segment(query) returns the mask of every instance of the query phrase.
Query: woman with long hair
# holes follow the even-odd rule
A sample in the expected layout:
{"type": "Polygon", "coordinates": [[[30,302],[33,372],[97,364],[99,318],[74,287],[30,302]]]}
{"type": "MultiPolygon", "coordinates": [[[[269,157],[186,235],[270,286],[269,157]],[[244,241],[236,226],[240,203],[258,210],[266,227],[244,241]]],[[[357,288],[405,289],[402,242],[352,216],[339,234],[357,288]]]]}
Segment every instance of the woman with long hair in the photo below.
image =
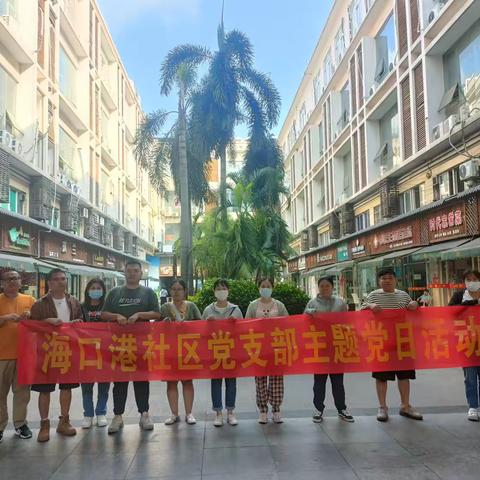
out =
{"type": "MultiPolygon", "coordinates": [[[[172,301],[162,305],[160,312],[163,321],[181,322],[201,319],[201,314],[197,306],[192,302],[186,300],[187,296],[187,287],[185,282],[180,279],[175,279],[170,287],[170,294],[172,301]]],[[[171,411],[171,415],[164,421],[165,425],[170,425],[180,422],[178,400],[179,402],[178,381],[167,381],[167,397],[171,411]]],[[[185,421],[190,425],[196,424],[196,420],[192,413],[194,397],[194,388],[192,380],[182,380],[183,395],[185,410],[185,421]]]]}
{"type": "MultiPolygon", "coordinates": [[[[107,408],[107,404],[110,386],[110,382],[102,382],[98,384],[97,402],[94,409],[93,396],[93,383],[81,384],[84,414],[84,418],[82,424],[82,428],[87,429],[96,424],[99,427],[105,427],[108,423],[106,418],[107,408]]],[[[99,278],[93,278],[86,285],[82,307],[84,311],[84,316],[87,322],[98,322],[102,321],[102,310],[106,295],[106,287],[104,281],[99,278]]]]}

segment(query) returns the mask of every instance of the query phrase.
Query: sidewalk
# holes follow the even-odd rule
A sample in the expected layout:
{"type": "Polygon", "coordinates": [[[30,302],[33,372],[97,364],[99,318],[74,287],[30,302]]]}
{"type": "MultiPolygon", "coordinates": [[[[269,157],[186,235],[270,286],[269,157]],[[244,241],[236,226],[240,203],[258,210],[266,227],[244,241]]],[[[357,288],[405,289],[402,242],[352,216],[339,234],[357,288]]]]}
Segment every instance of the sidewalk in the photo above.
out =
{"type": "MultiPolygon", "coordinates": [[[[323,424],[312,424],[312,376],[293,376],[285,379],[286,391],[283,413],[285,424],[260,426],[256,421],[255,392],[253,379],[238,379],[237,411],[240,422],[236,428],[226,425],[216,429],[211,422],[209,381],[195,381],[196,395],[194,410],[198,423],[189,427],[184,421],[171,427],[164,426],[162,422],[169,413],[164,383],[156,382],[151,384],[151,410],[155,423],[154,432],[140,432],[132,388],[130,387],[125,417],[126,427],[118,434],[108,437],[106,429],[79,430],[75,438],[62,438],[55,433],[58,411],[58,394],[52,395],[51,413],[52,425],[50,442],[40,445],[36,440],[38,428],[37,394],[33,393],[29,409],[30,426],[35,430],[33,440],[16,439],[10,423],[0,446],[0,480],[41,480],[52,479],[73,480],[164,479],[257,480],[366,479],[385,480],[480,479],[480,424],[467,421],[461,369],[450,369],[441,371],[421,371],[412,387],[412,400],[426,417],[421,423],[398,416],[398,392],[394,383],[389,387],[390,421],[384,424],[375,421],[376,406],[373,382],[369,374],[347,375],[345,381],[350,411],[355,415],[355,423],[349,424],[341,421],[335,416],[329,386],[327,390],[327,408],[323,424]]],[[[82,415],[80,390],[76,389],[70,414],[74,425],[80,427],[82,415]]],[[[109,415],[111,419],[112,405],[109,399],[109,415]]]]}
{"type": "Polygon", "coordinates": [[[188,426],[185,422],[171,427],[156,423],[154,432],[141,432],[137,425],[127,425],[122,433],[109,437],[105,429],[80,430],[75,438],[63,439],[53,432],[49,444],[38,444],[35,440],[23,441],[13,437],[13,430],[6,431],[4,442],[0,447],[0,479],[60,479],[65,480],[86,478],[90,480],[145,479],[201,479],[220,480],[228,476],[229,480],[275,479],[282,480],[339,479],[402,479],[478,479],[480,468],[480,425],[468,422],[463,414],[431,414],[422,422],[415,422],[392,414],[389,424],[381,424],[372,416],[357,417],[353,425],[328,416],[321,425],[313,424],[309,418],[288,418],[283,425],[269,424],[261,427],[255,420],[244,420],[236,427],[225,425],[219,429],[203,421],[194,426],[188,426]]]}

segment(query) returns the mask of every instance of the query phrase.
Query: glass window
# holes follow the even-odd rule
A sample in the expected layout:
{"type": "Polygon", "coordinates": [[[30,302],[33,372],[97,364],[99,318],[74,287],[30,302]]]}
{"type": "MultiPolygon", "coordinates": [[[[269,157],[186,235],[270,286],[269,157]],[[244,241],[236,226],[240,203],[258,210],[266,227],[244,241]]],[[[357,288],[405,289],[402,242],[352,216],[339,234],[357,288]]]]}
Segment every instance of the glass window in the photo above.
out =
{"type": "Polygon", "coordinates": [[[314,99],[315,105],[317,104],[321,97],[322,91],[321,76],[321,72],[318,72],[315,76],[313,81],[314,93],[314,99]]]}
{"type": "Polygon", "coordinates": [[[0,0],[0,16],[10,16],[18,20],[18,0],[0,0]]]}
{"type": "Polygon", "coordinates": [[[304,127],[307,122],[307,114],[306,107],[305,103],[303,103],[299,114],[299,130],[302,131],[304,127]]]}
{"type": "Polygon", "coordinates": [[[380,205],[378,205],[374,207],[374,224],[377,225],[381,220],[381,210],[380,205]]]}
{"type": "Polygon", "coordinates": [[[375,159],[379,164],[381,173],[383,169],[385,172],[390,170],[394,167],[401,163],[400,148],[399,125],[399,118],[397,105],[391,108],[380,121],[380,143],[381,147],[375,159]]]}
{"type": "Polygon", "coordinates": [[[324,132],[323,123],[321,122],[318,127],[319,133],[318,131],[319,144],[318,146],[320,155],[322,155],[324,151],[324,132]]]}
{"type": "Polygon", "coordinates": [[[0,203],[0,207],[10,211],[18,214],[25,215],[25,209],[26,193],[22,191],[17,190],[13,188],[9,188],[9,203],[0,203]]]}
{"type": "Polygon", "coordinates": [[[360,214],[355,217],[356,231],[360,231],[364,230],[370,226],[370,218],[369,211],[367,211],[360,214]]]}
{"type": "Polygon", "coordinates": [[[452,48],[444,57],[445,92],[456,85],[460,87],[462,100],[466,101],[471,108],[475,107],[480,107],[480,25],[476,25],[467,32],[452,48]]]}
{"type": "Polygon", "coordinates": [[[350,86],[348,81],[343,88],[341,92],[341,110],[342,108],[341,116],[338,123],[339,130],[343,130],[347,125],[350,119],[350,86]]]}
{"type": "MultiPolygon", "coordinates": [[[[16,106],[16,83],[12,77],[0,66],[0,129],[6,129],[10,123],[7,116],[11,115],[15,116],[16,106]]],[[[9,131],[12,133],[10,127],[9,131]]]]}
{"type": "Polygon", "coordinates": [[[64,129],[60,127],[59,132],[59,165],[60,173],[66,176],[70,179],[74,178],[73,177],[73,170],[75,158],[74,159],[76,146],[74,140],[66,133],[64,129]]]}
{"type": "Polygon", "coordinates": [[[349,10],[349,17],[351,36],[353,37],[357,32],[365,16],[365,11],[364,6],[365,8],[364,0],[353,0],[350,5],[349,10]]]}
{"type": "Polygon", "coordinates": [[[377,83],[381,83],[383,80],[394,67],[397,52],[396,49],[396,41],[394,19],[393,15],[391,15],[379,33],[376,38],[376,54],[377,62],[375,74],[375,79],[377,83]]]}
{"type": "Polygon", "coordinates": [[[76,70],[74,65],[65,51],[61,46],[60,51],[60,58],[59,81],[60,91],[75,107],[77,102],[76,93],[76,70]]]}
{"type": "Polygon", "coordinates": [[[337,65],[339,64],[342,59],[345,52],[346,45],[345,42],[344,27],[344,23],[343,19],[342,19],[340,27],[335,37],[335,60],[337,65]]]}
{"type": "Polygon", "coordinates": [[[324,62],[324,86],[328,85],[333,75],[333,66],[331,52],[329,51],[326,56],[324,62]]]}

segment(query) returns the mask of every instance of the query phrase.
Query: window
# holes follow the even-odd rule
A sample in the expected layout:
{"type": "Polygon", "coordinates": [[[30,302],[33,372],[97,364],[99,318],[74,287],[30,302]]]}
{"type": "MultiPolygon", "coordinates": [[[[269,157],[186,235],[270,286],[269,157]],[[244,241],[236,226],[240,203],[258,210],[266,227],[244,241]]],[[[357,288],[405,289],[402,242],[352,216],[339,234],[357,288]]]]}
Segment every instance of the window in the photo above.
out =
{"type": "MultiPolygon", "coordinates": [[[[447,106],[442,99],[439,109],[445,108],[456,100],[464,101],[468,104],[470,108],[476,107],[480,107],[480,25],[475,25],[460,39],[444,57],[444,71],[446,92],[454,92],[455,94],[449,100],[447,106]]],[[[449,114],[454,112],[447,112],[449,114]]]]}
{"type": "Polygon", "coordinates": [[[60,127],[59,132],[59,165],[60,173],[64,175],[70,179],[73,179],[73,170],[75,159],[75,155],[76,145],[73,139],[66,133],[64,129],[60,127]]]}
{"type": "Polygon", "coordinates": [[[327,245],[330,243],[330,239],[329,232],[318,233],[318,238],[319,246],[322,246],[327,245]]]}
{"type": "Polygon", "coordinates": [[[343,18],[342,18],[340,27],[335,37],[335,60],[337,67],[338,65],[342,59],[346,48],[344,30],[344,22],[343,18]]]}
{"type": "Polygon", "coordinates": [[[77,102],[76,93],[76,70],[74,65],[69,57],[63,48],[61,46],[60,51],[60,58],[59,81],[60,91],[75,107],[77,102]]]}
{"type": "Polygon", "coordinates": [[[373,210],[374,214],[374,225],[376,225],[380,223],[381,221],[381,209],[380,205],[376,205],[373,210]]]}
{"type": "Polygon", "coordinates": [[[349,9],[349,18],[351,37],[355,36],[365,16],[365,5],[364,0],[353,0],[350,5],[348,11],[349,9]]]}
{"type": "Polygon", "coordinates": [[[341,116],[338,122],[337,126],[339,131],[343,130],[347,125],[350,119],[350,87],[348,81],[343,88],[341,92],[341,116]]]}
{"type": "Polygon", "coordinates": [[[60,212],[58,208],[54,207],[53,206],[51,213],[51,215],[47,221],[47,224],[55,228],[59,228],[59,224],[60,212]]]}
{"type": "Polygon", "coordinates": [[[408,213],[413,211],[419,208],[424,204],[424,200],[425,184],[423,183],[419,185],[402,193],[399,195],[400,209],[400,214],[408,213]]]}
{"type": "Polygon", "coordinates": [[[355,216],[355,223],[356,231],[358,232],[366,229],[370,227],[370,216],[369,211],[367,211],[355,216]]]}
{"type": "Polygon", "coordinates": [[[348,199],[352,194],[352,161],[351,154],[349,151],[343,158],[343,190],[341,196],[345,198],[341,199],[345,201],[347,197],[348,199]]]}
{"type": "Polygon", "coordinates": [[[0,208],[3,208],[18,214],[25,215],[26,193],[15,189],[10,187],[9,194],[9,203],[0,203],[0,208]]]}
{"type": "Polygon", "coordinates": [[[314,95],[314,99],[315,105],[318,103],[321,97],[322,93],[321,73],[319,71],[315,76],[313,80],[314,95]]]}
{"type": "Polygon", "coordinates": [[[459,180],[459,176],[458,171],[459,167],[456,167],[433,178],[433,185],[434,201],[440,200],[457,194],[463,192],[465,188],[464,182],[459,180]]]}
{"type": "Polygon", "coordinates": [[[0,16],[10,16],[18,20],[18,7],[17,0],[0,0],[0,16]]]}
{"type": "Polygon", "coordinates": [[[323,155],[324,151],[324,129],[322,121],[318,126],[318,150],[320,155],[323,155]]]}
{"type": "Polygon", "coordinates": [[[380,84],[383,80],[394,67],[396,55],[396,41],[394,20],[392,15],[391,15],[376,38],[376,54],[377,62],[375,74],[375,81],[380,84]]]}
{"type": "Polygon", "coordinates": [[[332,61],[331,52],[329,51],[326,56],[324,62],[323,72],[324,81],[323,83],[325,87],[328,85],[333,75],[333,65],[332,61]]]}
{"type": "Polygon", "coordinates": [[[380,121],[379,125],[380,129],[380,144],[381,146],[374,160],[377,164],[378,162],[380,174],[384,174],[396,166],[401,163],[399,129],[399,118],[397,105],[396,105],[390,109],[380,121]]]}
{"type": "Polygon", "coordinates": [[[13,124],[13,119],[15,115],[16,107],[16,83],[12,77],[0,66],[0,129],[8,129],[12,134],[13,124]]]}
{"type": "Polygon", "coordinates": [[[301,132],[306,124],[307,122],[307,114],[306,107],[305,103],[303,103],[299,114],[299,131],[301,132]]]}

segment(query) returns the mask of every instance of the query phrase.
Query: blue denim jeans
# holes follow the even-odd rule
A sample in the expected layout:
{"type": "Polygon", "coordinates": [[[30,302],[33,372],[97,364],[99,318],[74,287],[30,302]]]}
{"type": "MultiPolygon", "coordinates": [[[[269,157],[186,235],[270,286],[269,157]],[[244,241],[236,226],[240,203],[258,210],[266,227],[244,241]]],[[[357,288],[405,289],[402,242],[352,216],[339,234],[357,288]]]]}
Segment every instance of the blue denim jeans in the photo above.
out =
{"type": "MultiPolygon", "coordinates": [[[[213,407],[212,408],[214,411],[221,412],[223,408],[222,405],[222,387],[223,379],[211,379],[211,394],[213,407]]],[[[236,378],[225,378],[225,405],[227,410],[234,410],[235,406],[236,394],[236,378]]]]}
{"type": "Polygon", "coordinates": [[[107,411],[107,404],[109,393],[110,383],[106,382],[107,383],[97,383],[98,391],[97,402],[94,410],[93,397],[93,389],[94,383],[81,384],[84,415],[86,417],[91,417],[103,415],[106,415],[107,411]]]}
{"type": "Polygon", "coordinates": [[[463,369],[464,373],[465,391],[469,408],[479,408],[480,392],[480,367],[466,367],[463,369]]]}

